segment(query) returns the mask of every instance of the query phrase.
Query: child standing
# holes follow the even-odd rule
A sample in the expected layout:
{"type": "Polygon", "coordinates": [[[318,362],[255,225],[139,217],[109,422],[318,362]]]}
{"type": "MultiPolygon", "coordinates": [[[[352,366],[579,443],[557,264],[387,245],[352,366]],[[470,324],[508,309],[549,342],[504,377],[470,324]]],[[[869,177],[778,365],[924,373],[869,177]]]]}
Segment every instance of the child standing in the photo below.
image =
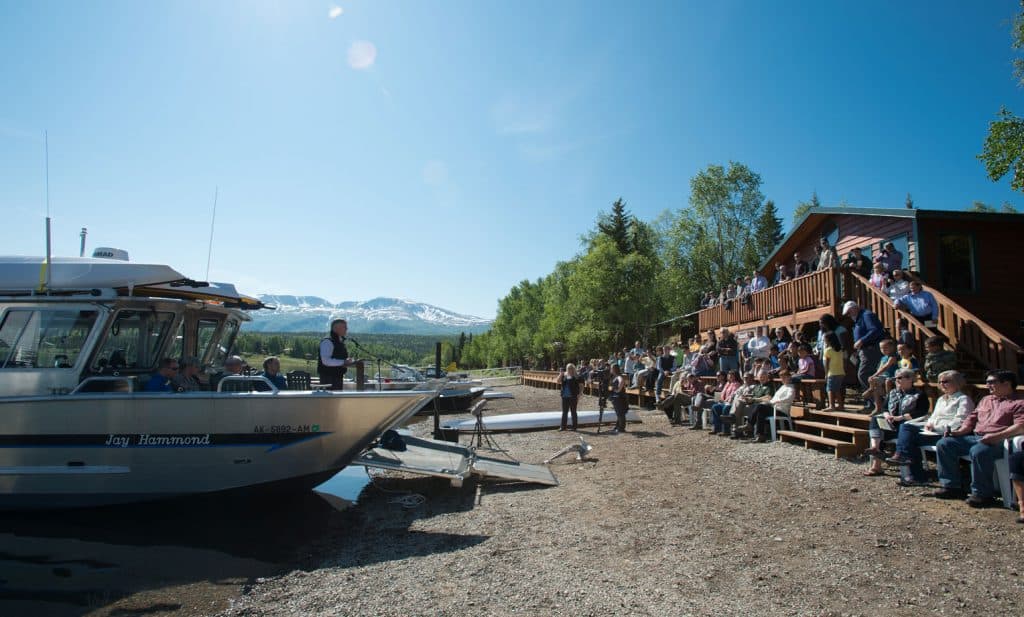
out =
{"type": "Polygon", "coordinates": [[[826,391],[828,399],[829,408],[833,410],[844,410],[845,402],[844,384],[845,380],[845,355],[841,347],[838,335],[833,332],[829,332],[824,336],[825,348],[823,358],[826,371],[826,391]]]}

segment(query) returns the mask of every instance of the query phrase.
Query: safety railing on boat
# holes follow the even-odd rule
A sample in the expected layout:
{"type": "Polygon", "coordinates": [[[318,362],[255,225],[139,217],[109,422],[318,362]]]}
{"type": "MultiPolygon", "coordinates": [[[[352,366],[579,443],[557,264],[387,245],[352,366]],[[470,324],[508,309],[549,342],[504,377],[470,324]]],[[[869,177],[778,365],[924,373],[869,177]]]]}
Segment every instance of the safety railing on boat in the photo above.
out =
{"type": "Polygon", "coordinates": [[[266,390],[261,389],[257,391],[267,391],[276,394],[279,390],[270,380],[263,376],[230,375],[220,379],[217,384],[216,392],[251,392],[255,390],[254,383],[261,383],[267,386],[266,390]],[[239,383],[241,387],[234,385],[239,383]]]}
{"type": "Polygon", "coordinates": [[[82,381],[70,394],[105,392],[134,392],[135,388],[136,376],[91,376],[82,381]]]}

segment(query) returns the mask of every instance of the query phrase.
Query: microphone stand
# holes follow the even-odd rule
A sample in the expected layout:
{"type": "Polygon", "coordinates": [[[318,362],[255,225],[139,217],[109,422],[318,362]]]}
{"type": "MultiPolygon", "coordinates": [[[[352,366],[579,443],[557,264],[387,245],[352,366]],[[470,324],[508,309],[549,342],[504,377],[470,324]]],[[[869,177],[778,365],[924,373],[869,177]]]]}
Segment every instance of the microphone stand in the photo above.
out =
{"type": "Polygon", "coordinates": [[[356,339],[346,337],[346,341],[351,341],[356,348],[360,350],[363,354],[376,361],[377,367],[377,373],[378,391],[382,391],[382,383],[383,377],[381,371],[381,367],[382,363],[387,365],[391,368],[395,368],[394,364],[383,359],[366,350],[356,339]]]}

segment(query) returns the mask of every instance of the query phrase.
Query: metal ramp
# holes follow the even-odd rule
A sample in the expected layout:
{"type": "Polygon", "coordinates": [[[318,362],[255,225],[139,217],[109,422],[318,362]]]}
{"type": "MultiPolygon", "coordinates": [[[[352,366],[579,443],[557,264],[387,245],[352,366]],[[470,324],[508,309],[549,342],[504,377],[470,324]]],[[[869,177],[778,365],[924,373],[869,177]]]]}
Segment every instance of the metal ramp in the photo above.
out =
{"type": "Polygon", "coordinates": [[[388,450],[380,447],[369,449],[351,462],[369,467],[446,478],[456,487],[461,486],[466,478],[473,475],[557,486],[558,482],[552,472],[544,465],[529,464],[477,456],[471,448],[454,443],[410,436],[401,435],[407,447],[405,451],[388,450]]]}

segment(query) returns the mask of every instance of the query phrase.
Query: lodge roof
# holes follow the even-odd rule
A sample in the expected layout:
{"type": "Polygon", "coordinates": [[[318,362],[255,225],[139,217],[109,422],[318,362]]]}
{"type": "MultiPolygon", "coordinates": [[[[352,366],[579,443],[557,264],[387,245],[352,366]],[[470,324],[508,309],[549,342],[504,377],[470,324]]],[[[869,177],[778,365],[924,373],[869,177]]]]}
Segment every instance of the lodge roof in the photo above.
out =
{"type": "Polygon", "coordinates": [[[1011,222],[1024,225],[1024,214],[945,210],[896,208],[827,207],[819,207],[808,210],[803,216],[773,249],[769,256],[764,260],[759,269],[763,271],[773,263],[780,251],[796,237],[804,236],[819,222],[831,216],[865,216],[919,219],[952,219],[965,221],[1011,222]]]}

